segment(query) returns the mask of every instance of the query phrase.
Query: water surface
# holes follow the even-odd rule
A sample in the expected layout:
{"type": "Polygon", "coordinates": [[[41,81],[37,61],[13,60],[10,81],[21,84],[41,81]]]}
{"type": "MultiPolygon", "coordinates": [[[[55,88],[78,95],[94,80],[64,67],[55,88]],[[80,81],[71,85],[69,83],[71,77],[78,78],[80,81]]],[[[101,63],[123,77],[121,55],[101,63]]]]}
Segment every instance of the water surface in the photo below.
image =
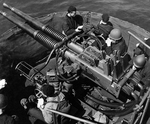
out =
{"type": "MultiPolygon", "coordinates": [[[[4,2],[21,10],[24,12],[29,14],[34,17],[35,16],[39,16],[53,12],[64,11],[66,11],[69,5],[73,5],[77,7],[78,10],[85,11],[99,12],[102,13],[106,12],[110,14],[112,16],[128,21],[137,25],[143,28],[148,31],[150,31],[150,6],[150,1],[148,0],[62,0],[64,1],[56,0],[1,0],[0,3],[0,10],[7,11],[9,11],[7,9],[3,8],[2,4],[4,2]]],[[[0,33],[4,32],[5,31],[12,26],[12,24],[1,16],[0,17],[0,33]]]]}

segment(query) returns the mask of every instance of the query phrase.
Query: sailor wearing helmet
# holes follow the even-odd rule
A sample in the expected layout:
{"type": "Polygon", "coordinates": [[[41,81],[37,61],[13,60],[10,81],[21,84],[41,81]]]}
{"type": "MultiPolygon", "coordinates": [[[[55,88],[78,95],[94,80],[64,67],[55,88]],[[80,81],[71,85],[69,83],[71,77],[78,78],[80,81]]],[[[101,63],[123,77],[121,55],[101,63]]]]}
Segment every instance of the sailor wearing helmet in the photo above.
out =
{"type": "Polygon", "coordinates": [[[115,28],[116,29],[114,29],[110,32],[109,36],[106,41],[107,46],[106,49],[106,53],[109,55],[115,51],[117,51],[117,55],[119,56],[123,56],[126,52],[127,50],[127,46],[123,37],[122,38],[122,34],[120,30],[115,28]]]}
{"type": "Polygon", "coordinates": [[[141,77],[141,81],[144,85],[144,88],[149,87],[150,87],[150,51],[149,47],[146,46],[150,46],[150,38],[144,38],[144,41],[146,45],[141,44],[137,44],[136,47],[135,51],[134,52],[135,57],[136,56],[144,54],[147,59],[145,66],[143,68],[139,73],[141,77]]]}

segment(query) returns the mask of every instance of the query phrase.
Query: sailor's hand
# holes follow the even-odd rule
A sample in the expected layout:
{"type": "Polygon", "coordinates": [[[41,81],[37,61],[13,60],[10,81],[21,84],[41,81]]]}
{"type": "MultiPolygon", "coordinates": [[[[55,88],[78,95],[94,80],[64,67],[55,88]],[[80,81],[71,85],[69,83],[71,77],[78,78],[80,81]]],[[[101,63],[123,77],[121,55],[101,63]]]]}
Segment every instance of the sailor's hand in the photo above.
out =
{"type": "Polygon", "coordinates": [[[137,42],[136,47],[139,47],[140,43],[138,43],[137,42]]]}
{"type": "Polygon", "coordinates": [[[19,121],[19,117],[17,115],[13,115],[11,116],[17,123],[19,121]]]}
{"type": "Polygon", "coordinates": [[[145,37],[144,39],[145,41],[149,39],[150,38],[145,37]]]}
{"type": "Polygon", "coordinates": [[[7,83],[5,79],[1,79],[0,82],[0,89],[4,88],[5,86],[6,84],[7,86],[7,83]]]}
{"type": "Polygon", "coordinates": [[[112,40],[111,41],[108,37],[107,40],[105,42],[109,48],[111,46],[112,40]]]}
{"type": "Polygon", "coordinates": [[[93,36],[97,36],[92,32],[88,33],[93,36]]]}
{"type": "Polygon", "coordinates": [[[82,29],[83,27],[83,25],[77,27],[78,29],[82,29]]]}
{"type": "Polygon", "coordinates": [[[36,96],[34,95],[30,95],[28,99],[29,102],[35,102],[36,98],[36,96]]]}
{"type": "Polygon", "coordinates": [[[37,107],[40,109],[43,109],[44,107],[44,100],[45,99],[42,98],[38,99],[37,107]]]}
{"type": "Polygon", "coordinates": [[[26,98],[22,98],[24,99],[21,99],[20,104],[25,108],[23,109],[27,109],[28,100],[26,98]]]}
{"type": "Polygon", "coordinates": [[[81,32],[83,28],[83,24],[82,26],[78,26],[75,30],[77,32],[81,32]]]}

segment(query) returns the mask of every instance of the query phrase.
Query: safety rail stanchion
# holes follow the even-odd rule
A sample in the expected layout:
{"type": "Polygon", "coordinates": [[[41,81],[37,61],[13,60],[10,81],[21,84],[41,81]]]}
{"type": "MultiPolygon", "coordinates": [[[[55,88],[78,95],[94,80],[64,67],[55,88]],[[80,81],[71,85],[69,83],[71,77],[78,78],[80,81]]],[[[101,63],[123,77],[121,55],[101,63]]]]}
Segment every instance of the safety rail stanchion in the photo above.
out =
{"type": "Polygon", "coordinates": [[[149,96],[147,98],[146,104],[144,108],[142,116],[139,124],[142,124],[146,113],[150,102],[150,93],[149,96]]]}
{"type": "Polygon", "coordinates": [[[129,31],[128,32],[129,34],[135,38],[146,47],[149,49],[150,49],[150,46],[148,45],[143,41],[139,38],[129,31]]]}

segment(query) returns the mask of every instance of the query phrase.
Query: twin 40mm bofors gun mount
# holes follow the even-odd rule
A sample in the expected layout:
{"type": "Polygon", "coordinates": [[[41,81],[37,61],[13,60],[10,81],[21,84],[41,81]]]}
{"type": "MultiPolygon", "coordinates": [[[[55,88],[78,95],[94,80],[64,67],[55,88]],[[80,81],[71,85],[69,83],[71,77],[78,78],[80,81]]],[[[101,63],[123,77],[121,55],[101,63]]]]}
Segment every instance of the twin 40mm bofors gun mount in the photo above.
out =
{"type": "MultiPolygon", "coordinates": [[[[88,79],[98,87],[101,87],[106,94],[107,98],[116,102],[114,103],[110,103],[102,101],[100,103],[109,107],[117,107],[117,109],[118,110],[100,110],[105,114],[109,116],[118,115],[125,115],[133,111],[134,111],[135,105],[141,101],[143,102],[146,98],[139,100],[141,97],[141,93],[143,90],[143,86],[140,82],[138,76],[138,71],[144,67],[146,60],[144,55],[140,55],[135,57],[131,59],[130,55],[127,53],[123,56],[117,57],[119,56],[113,55],[111,56],[107,55],[105,51],[94,46],[95,43],[100,42],[105,39],[102,36],[99,40],[93,36],[87,35],[85,39],[83,35],[79,35],[76,33],[71,34],[73,35],[66,36],[49,26],[45,25],[28,15],[13,7],[6,5],[8,4],[2,4],[7,8],[25,20],[25,23],[21,21],[13,16],[4,12],[0,12],[3,16],[15,24],[20,28],[26,33],[32,37],[38,42],[48,49],[50,51],[50,55],[47,62],[51,59],[52,54],[55,53],[56,57],[56,62],[57,68],[55,74],[59,76],[60,75],[64,75],[59,72],[59,68],[62,67],[58,62],[59,58],[63,58],[62,61],[65,61],[71,68],[70,72],[67,69],[65,73],[71,73],[74,72],[72,77],[66,78],[60,78],[67,82],[71,82],[78,79],[81,75],[82,76],[88,79]],[[79,38],[80,39],[84,40],[84,45],[78,42],[79,38]],[[123,99],[121,98],[125,96],[123,95],[127,96],[123,99]],[[120,105],[120,110],[118,107],[120,105]]],[[[24,68],[33,69],[32,66],[22,62],[17,65],[16,69],[20,71],[22,75],[23,75],[28,79],[32,81],[38,72],[29,77],[21,68],[25,66],[24,68]]]]}

